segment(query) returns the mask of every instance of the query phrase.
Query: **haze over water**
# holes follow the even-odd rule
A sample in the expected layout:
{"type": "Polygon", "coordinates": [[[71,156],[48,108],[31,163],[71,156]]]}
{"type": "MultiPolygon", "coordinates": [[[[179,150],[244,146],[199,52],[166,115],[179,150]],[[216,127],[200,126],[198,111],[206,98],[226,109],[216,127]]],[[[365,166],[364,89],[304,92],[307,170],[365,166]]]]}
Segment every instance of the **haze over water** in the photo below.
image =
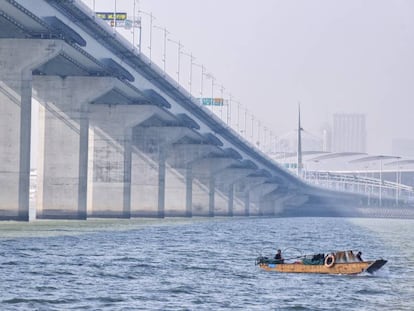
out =
{"type": "Polygon", "coordinates": [[[414,310],[414,220],[318,218],[193,218],[195,219],[55,221],[38,221],[31,223],[0,222],[0,310],[414,310]],[[305,254],[345,249],[362,249],[364,259],[384,258],[390,261],[375,275],[342,276],[269,273],[260,270],[253,262],[259,254],[272,255],[277,248],[283,249],[285,258],[305,254]]]}

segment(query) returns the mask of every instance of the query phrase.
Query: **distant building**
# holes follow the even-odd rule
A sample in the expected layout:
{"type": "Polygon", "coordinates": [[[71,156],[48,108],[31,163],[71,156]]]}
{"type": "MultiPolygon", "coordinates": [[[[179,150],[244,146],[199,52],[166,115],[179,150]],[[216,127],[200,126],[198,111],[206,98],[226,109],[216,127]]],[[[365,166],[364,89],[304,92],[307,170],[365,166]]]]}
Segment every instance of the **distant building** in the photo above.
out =
{"type": "Polygon", "coordinates": [[[409,157],[414,157],[414,140],[412,139],[393,139],[392,142],[392,153],[396,155],[399,155],[409,157]]]}
{"type": "Polygon", "coordinates": [[[334,114],[333,118],[332,137],[332,152],[366,152],[366,140],[367,136],[366,125],[366,116],[363,114],[334,114]]]}

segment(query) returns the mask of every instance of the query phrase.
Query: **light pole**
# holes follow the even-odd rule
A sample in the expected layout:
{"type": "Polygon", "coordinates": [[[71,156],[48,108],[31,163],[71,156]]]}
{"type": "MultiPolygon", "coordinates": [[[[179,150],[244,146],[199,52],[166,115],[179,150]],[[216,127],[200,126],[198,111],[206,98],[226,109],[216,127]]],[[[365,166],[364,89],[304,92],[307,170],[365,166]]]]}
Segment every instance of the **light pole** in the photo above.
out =
{"type": "Polygon", "coordinates": [[[189,80],[188,82],[189,86],[189,90],[190,96],[192,93],[192,79],[193,67],[195,58],[192,54],[191,52],[190,54],[183,52],[180,53],[182,54],[190,57],[190,63],[189,80]]]}
{"type": "Polygon", "coordinates": [[[116,2],[118,1],[114,0],[114,8],[113,23],[113,29],[115,33],[116,31],[116,17],[117,7],[116,2]]]}
{"type": "Polygon", "coordinates": [[[205,71],[205,67],[204,65],[200,65],[195,63],[192,64],[194,65],[201,68],[201,73],[200,90],[200,99],[202,102],[203,94],[203,88],[205,71]]]}
{"type": "Polygon", "coordinates": [[[136,11],[136,0],[134,0],[133,3],[133,16],[132,33],[133,45],[135,48],[135,25],[136,15],[135,17],[136,11]]]}
{"type": "Polygon", "coordinates": [[[258,139],[256,144],[259,148],[261,151],[261,144],[262,146],[261,141],[261,122],[258,118],[257,122],[258,120],[258,139]]]}
{"type": "Polygon", "coordinates": [[[222,84],[220,88],[221,100],[223,100],[222,104],[221,102],[220,105],[220,119],[223,120],[223,110],[224,100],[223,96],[224,92],[225,89],[223,85],[222,84]]]}
{"type": "Polygon", "coordinates": [[[241,131],[240,130],[240,108],[241,104],[238,100],[237,102],[237,122],[236,126],[237,128],[237,132],[241,131]]]}
{"type": "Polygon", "coordinates": [[[229,101],[227,107],[227,113],[226,124],[230,126],[231,128],[231,122],[232,116],[231,118],[232,112],[232,94],[229,93],[229,101]]]}
{"type": "Polygon", "coordinates": [[[254,146],[254,122],[255,118],[252,112],[251,117],[251,142],[254,146]]]}
{"type": "Polygon", "coordinates": [[[211,107],[212,107],[211,109],[214,114],[214,91],[215,79],[213,75],[208,73],[206,73],[206,77],[211,79],[211,107]]]}
{"type": "MultiPolygon", "coordinates": [[[[140,10],[138,10],[138,13],[141,13],[146,15],[150,17],[150,23],[149,40],[149,56],[150,64],[152,61],[152,36],[153,24],[153,20],[156,19],[153,15],[152,12],[148,13],[144,11],[140,10]]],[[[140,35],[140,43],[141,41],[141,33],[140,35]]],[[[141,42],[140,44],[140,51],[141,49],[141,42]]]]}
{"type": "Polygon", "coordinates": [[[245,112],[244,123],[244,136],[247,141],[247,118],[248,112],[247,108],[245,108],[245,112]]]}
{"type": "Polygon", "coordinates": [[[141,44],[142,30],[141,19],[138,17],[137,19],[136,13],[139,12],[139,0],[134,0],[133,13],[132,31],[133,41],[133,45],[135,48],[135,27],[136,29],[138,24],[139,32],[139,53],[141,53],[141,44]],[[136,4],[138,1],[138,11],[136,8],[137,4],[136,4]]]}
{"type": "Polygon", "coordinates": [[[154,24],[154,28],[159,29],[162,31],[163,31],[164,39],[163,59],[163,67],[164,75],[166,72],[166,56],[167,48],[166,44],[167,40],[167,34],[169,34],[169,33],[166,28],[167,27],[163,27],[155,25],[154,24]]]}
{"type": "Polygon", "coordinates": [[[170,39],[167,40],[173,43],[177,44],[178,48],[177,65],[177,81],[179,85],[180,83],[180,58],[182,53],[181,50],[183,46],[180,41],[177,41],[170,39]]]}

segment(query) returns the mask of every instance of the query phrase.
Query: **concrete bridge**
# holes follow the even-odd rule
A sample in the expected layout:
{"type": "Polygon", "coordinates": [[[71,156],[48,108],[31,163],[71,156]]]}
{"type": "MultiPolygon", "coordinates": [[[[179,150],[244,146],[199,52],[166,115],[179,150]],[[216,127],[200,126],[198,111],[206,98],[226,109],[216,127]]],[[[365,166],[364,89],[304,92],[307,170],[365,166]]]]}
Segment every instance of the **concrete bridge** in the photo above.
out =
{"type": "MultiPolygon", "coordinates": [[[[0,0],[0,220],[29,220],[29,193],[32,99],[40,102],[36,218],[83,219],[90,217],[140,217],[242,215],[274,215],[287,208],[319,204],[326,198],[330,204],[342,196],[335,193],[314,188],[301,181],[244,141],[241,137],[203,107],[174,81],[103,21],[79,0],[68,1],[52,0],[0,0]]],[[[354,199],[348,195],[344,195],[345,201],[354,199]]]]}

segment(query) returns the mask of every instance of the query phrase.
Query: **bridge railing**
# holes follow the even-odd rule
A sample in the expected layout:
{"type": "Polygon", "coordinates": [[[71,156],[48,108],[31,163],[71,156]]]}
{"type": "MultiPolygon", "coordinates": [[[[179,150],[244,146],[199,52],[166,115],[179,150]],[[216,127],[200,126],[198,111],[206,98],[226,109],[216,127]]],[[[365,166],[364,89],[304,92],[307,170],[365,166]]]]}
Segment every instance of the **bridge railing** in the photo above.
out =
{"type": "Polygon", "coordinates": [[[314,171],[304,171],[303,177],[308,183],[319,186],[331,189],[348,192],[363,194],[370,196],[375,195],[385,198],[395,198],[396,201],[405,200],[414,201],[414,188],[411,186],[391,181],[371,177],[361,176],[354,174],[344,174],[328,172],[314,171]]]}

